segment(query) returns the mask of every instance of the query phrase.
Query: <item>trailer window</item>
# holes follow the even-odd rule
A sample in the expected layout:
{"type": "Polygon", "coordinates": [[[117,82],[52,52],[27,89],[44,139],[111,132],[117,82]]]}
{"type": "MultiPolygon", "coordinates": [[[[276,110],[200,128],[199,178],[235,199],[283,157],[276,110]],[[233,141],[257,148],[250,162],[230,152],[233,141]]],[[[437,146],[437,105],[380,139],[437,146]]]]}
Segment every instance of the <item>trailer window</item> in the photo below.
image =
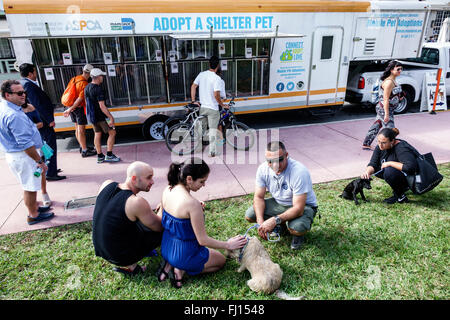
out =
{"type": "Polygon", "coordinates": [[[83,39],[79,38],[71,38],[70,40],[69,38],[69,43],[72,61],[73,64],[85,64],[86,62],[86,55],[84,50],[83,39]]]}
{"type": "Polygon", "coordinates": [[[104,60],[103,55],[101,41],[98,40],[98,38],[85,38],[84,41],[88,59],[89,63],[103,63],[104,60]]]}
{"type": "Polygon", "coordinates": [[[136,61],[147,61],[149,60],[148,43],[148,38],[146,37],[135,37],[134,39],[135,47],[136,61]]]}
{"type": "Polygon", "coordinates": [[[113,63],[117,63],[119,62],[118,53],[118,49],[120,45],[117,38],[102,38],[101,41],[103,53],[103,59],[105,53],[111,54],[113,63]]]}
{"type": "Polygon", "coordinates": [[[89,63],[107,72],[102,85],[105,91],[107,105],[113,106],[187,101],[191,98],[190,88],[198,73],[209,69],[209,58],[213,55],[218,56],[223,66],[221,76],[225,82],[227,95],[240,97],[262,95],[267,95],[269,88],[270,51],[271,39],[246,39],[190,40],[175,39],[168,37],[126,36],[109,37],[59,38],[33,39],[34,59],[39,71],[39,80],[55,105],[59,105],[61,97],[68,82],[73,76],[81,74],[84,64],[89,63]],[[44,69],[49,67],[53,69],[54,79],[46,79],[44,69]]]}
{"type": "Polygon", "coordinates": [[[6,38],[0,38],[0,57],[1,59],[10,58],[14,58],[15,56],[10,40],[6,38]]]}
{"type": "Polygon", "coordinates": [[[334,36],[323,36],[322,39],[321,56],[321,60],[327,60],[332,58],[333,37],[334,36]]]}
{"type": "Polygon", "coordinates": [[[59,38],[57,39],[50,39],[51,49],[52,50],[54,59],[54,63],[58,65],[64,65],[64,56],[66,59],[70,56],[67,55],[70,53],[68,39],[66,38],[59,38]]]}
{"type": "Polygon", "coordinates": [[[32,42],[34,54],[36,61],[39,66],[49,66],[53,64],[52,58],[52,54],[51,52],[49,39],[37,39],[32,42]]]}
{"type": "Polygon", "coordinates": [[[269,56],[271,39],[234,39],[212,40],[185,40],[168,38],[166,42],[169,56],[168,59],[168,89],[171,102],[190,100],[190,88],[193,82],[199,73],[209,69],[209,58],[214,55],[218,56],[224,68],[221,72],[222,79],[224,79],[226,92],[228,96],[251,96],[268,94],[269,72],[269,56]]]}

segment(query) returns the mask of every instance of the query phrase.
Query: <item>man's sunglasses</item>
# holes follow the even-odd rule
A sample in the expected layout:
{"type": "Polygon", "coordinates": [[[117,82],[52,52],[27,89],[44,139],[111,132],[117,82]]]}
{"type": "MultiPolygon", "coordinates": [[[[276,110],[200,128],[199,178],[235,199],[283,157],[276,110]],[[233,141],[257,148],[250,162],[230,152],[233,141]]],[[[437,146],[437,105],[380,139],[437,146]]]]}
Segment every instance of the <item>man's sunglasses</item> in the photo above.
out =
{"type": "Polygon", "coordinates": [[[21,96],[27,93],[24,91],[18,91],[16,92],[7,92],[10,94],[18,94],[16,95],[21,96]]]}
{"type": "Polygon", "coordinates": [[[269,159],[266,158],[266,161],[270,164],[275,163],[273,162],[278,163],[279,163],[283,161],[284,161],[285,157],[285,155],[280,156],[279,158],[269,159]]]}

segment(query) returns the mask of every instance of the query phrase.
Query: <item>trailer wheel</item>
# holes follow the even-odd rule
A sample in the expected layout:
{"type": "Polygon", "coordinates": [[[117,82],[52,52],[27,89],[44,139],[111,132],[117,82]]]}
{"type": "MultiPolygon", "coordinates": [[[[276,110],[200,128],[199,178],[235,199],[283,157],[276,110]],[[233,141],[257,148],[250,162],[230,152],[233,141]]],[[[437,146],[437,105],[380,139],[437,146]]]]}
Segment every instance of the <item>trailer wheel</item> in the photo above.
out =
{"type": "Polygon", "coordinates": [[[414,99],[414,93],[412,89],[408,88],[403,88],[404,93],[405,91],[405,96],[400,102],[397,107],[394,111],[395,114],[400,114],[405,113],[408,109],[413,103],[414,99]]]}
{"type": "Polygon", "coordinates": [[[156,115],[158,116],[153,116],[146,120],[144,124],[142,126],[142,133],[145,139],[152,140],[163,140],[164,138],[163,130],[164,126],[164,122],[166,121],[168,117],[163,115],[156,115]]]}

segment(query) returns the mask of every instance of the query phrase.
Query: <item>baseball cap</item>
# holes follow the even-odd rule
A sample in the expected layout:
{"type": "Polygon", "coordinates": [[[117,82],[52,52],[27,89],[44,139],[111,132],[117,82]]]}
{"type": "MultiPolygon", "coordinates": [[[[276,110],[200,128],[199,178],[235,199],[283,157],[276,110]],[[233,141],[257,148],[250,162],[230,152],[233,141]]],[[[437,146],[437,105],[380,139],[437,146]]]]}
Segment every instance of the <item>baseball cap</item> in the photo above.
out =
{"type": "Polygon", "coordinates": [[[90,64],[86,64],[83,68],[83,71],[86,72],[91,72],[91,71],[94,67],[90,64]]]}
{"type": "Polygon", "coordinates": [[[96,77],[101,75],[105,75],[107,74],[100,69],[98,68],[93,68],[90,73],[90,74],[92,77],[96,77]]]}

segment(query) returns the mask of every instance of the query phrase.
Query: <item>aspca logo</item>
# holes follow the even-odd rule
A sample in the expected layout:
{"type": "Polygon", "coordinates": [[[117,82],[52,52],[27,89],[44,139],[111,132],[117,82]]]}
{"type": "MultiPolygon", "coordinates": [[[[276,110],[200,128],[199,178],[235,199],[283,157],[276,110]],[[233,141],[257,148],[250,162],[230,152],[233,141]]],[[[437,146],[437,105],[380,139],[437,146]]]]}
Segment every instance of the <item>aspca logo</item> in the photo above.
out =
{"type": "Polygon", "coordinates": [[[102,30],[101,26],[98,20],[72,20],[67,23],[66,27],[66,31],[82,31],[86,30],[86,29],[91,31],[98,30],[102,30]]]}
{"type": "Polygon", "coordinates": [[[122,17],[121,22],[115,22],[110,24],[112,30],[116,31],[117,30],[133,30],[135,23],[133,19],[131,18],[123,18],[122,17]]]}

